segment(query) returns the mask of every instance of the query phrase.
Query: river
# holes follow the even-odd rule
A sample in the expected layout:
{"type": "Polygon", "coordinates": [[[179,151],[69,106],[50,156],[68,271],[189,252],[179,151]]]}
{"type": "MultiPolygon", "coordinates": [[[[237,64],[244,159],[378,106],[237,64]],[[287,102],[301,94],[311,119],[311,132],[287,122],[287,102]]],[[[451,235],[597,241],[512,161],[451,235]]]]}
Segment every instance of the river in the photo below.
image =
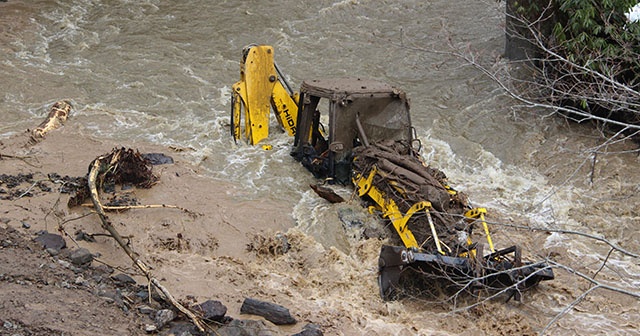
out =
{"type": "MultiPolygon", "coordinates": [[[[269,198],[293,204],[293,216],[302,231],[327,247],[349,252],[355,243],[344,237],[340,223],[323,223],[335,219],[335,208],[324,205],[307,188],[313,178],[288,155],[292,140],[283,134],[272,134],[268,140],[274,151],[233,143],[229,133],[230,87],[238,78],[242,47],[254,43],[274,45],[276,61],[294,87],[310,77],[352,76],[382,80],[406,91],[411,103],[412,118],[427,162],[445,171],[453,185],[469,194],[475,205],[490,208],[502,247],[515,243],[523,245],[525,257],[536,259],[548,257],[582,274],[594,276],[609,251],[604,243],[576,235],[512,229],[511,225],[577,231],[600,237],[637,254],[640,246],[639,182],[636,153],[599,154],[593,166],[593,149],[604,142],[598,131],[590,126],[569,124],[544,112],[520,107],[478,70],[452,54],[461,51],[471,54],[491,71],[501,71],[510,65],[501,58],[504,45],[503,2],[475,0],[400,1],[356,0],[284,1],[34,0],[0,2],[0,136],[7,136],[37,125],[53,102],[69,98],[75,107],[72,118],[94,136],[125,142],[133,140],[192,149],[191,159],[211,176],[242,186],[245,199],[269,198]]],[[[505,324],[503,329],[479,325],[477,331],[457,327],[469,312],[449,314],[446,307],[433,308],[417,300],[390,304],[384,313],[339,303],[340,295],[323,296],[326,305],[364,311],[348,330],[378,335],[537,333],[590,286],[577,274],[557,268],[557,281],[545,284],[521,305],[494,305],[495,312],[477,312],[486,323],[505,324]],[[425,325],[424,318],[430,314],[442,319],[437,328],[425,325]],[[523,329],[508,329],[508,325],[528,326],[523,329]]],[[[637,334],[640,315],[638,300],[599,288],[547,330],[548,334],[637,334]]],[[[639,259],[614,251],[596,280],[637,294],[640,283],[639,259]]],[[[609,152],[629,151],[636,147],[624,142],[608,145],[609,152]]]]}

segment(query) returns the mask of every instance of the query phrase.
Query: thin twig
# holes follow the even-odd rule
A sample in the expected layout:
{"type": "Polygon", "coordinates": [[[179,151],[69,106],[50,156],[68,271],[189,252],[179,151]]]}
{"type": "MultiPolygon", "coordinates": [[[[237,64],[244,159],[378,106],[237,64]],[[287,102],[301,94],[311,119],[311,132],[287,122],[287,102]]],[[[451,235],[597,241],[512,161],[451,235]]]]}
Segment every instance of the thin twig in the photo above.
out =
{"type": "Polygon", "coordinates": [[[39,182],[45,181],[47,180],[36,180],[38,181],[34,181],[29,188],[16,198],[16,200],[17,200],[23,197],[29,193],[39,182]]]}
{"type": "Polygon", "coordinates": [[[4,158],[8,158],[21,160],[22,161],[26,164],[32,167],[37,168],[42,168],[42,166],[35,165],[27,161],[27,159],[30,159],[34,157],[28,156],[19,156],[4,154],[0,153],[0,160],[4,158]]]}
{"type": "MultiPolygon", "coordinates": [[[[134,209],[148,209],[167,208],[171,208],[178,209],[184,212],[188,213],[192,215],[202,215],[202,214],[194,212],[188,209],[178,206],[174,205],[162,204],[152,204],[150,205],[133,205],[117,206],[113,206],[103,205],[103,210],[114,211],[118,211],[134,209]]],[[[85,203],[80,205],[83,207],[93,207],[93,205],[85,203]]]]}
{"type": "Polygon", "coordinates": [[[531,227],[522,225],[502,223],[496,222],[486,222],[495,225],[503,226],[532,231],[540,231],[544,232],[568,234],[581,236],[599,241],[604,243],[608,245],[613,249],[625,255],[636,258],[640,258],[640,254],[627,250],[614,243],[607,239],[600,237],[596,235],[578,231],[561,229],[540,228],[536,227],[531,227]]]}
{"type": "Polygon", "coordinates": [[[576,299],[552,319],[542,331],[541,334],[544,334],[548,329],[571,309],[576,305],[582,301],[588,294],[598,289],[603,289],[619,293],[640,299],[640,292],[635,292],[612,286],[597,281],[594,277],[590,277],[572,268],[554,261],[549,260],[548,262],[553,265],[557,268],[563,269],[570,273],[574,274],[588,281],[594,286],[590,288],[583,293],[576,299]]]}

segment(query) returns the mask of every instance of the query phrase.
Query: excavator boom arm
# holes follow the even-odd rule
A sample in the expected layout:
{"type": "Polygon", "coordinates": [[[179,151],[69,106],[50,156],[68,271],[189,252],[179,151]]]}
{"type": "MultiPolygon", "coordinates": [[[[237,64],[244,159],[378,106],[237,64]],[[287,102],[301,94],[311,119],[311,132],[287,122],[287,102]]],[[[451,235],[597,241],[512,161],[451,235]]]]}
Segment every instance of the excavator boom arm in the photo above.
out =
{"type": "Polygon", "coordinates": [[[233,85],[231,121],[232,135],[235,141],[243,137],[253,146],[269,136],[269,124],[271,109],[275,112],[279,124],[291,136],[295,136],[297,115],[297,94],[289,91],[287,82],[281,76],[274,61],[274,54],[272,46],[258,45],[250,45],[244,49],[241,67],[241,79],[233,85]],[[241,122],[244,117],[244,128],[241,122]]]}

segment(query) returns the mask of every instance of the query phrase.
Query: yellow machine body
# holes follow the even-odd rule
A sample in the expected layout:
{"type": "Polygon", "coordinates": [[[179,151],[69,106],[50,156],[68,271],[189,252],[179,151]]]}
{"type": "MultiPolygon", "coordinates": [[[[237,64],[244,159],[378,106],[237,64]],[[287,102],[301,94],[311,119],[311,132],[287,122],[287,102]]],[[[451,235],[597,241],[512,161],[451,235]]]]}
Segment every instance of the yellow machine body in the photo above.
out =
{"type": "Polygon", "coordinates": [[[263,45],[258,46],[254,45],[245,48],[241,65],[241,79],[232,86],[233,92],[232,96],[231,131],[235,141],[243,139],[253,146],[268,137],[271,111],[275,113],[278,123],[289,135],[294,136],[296,132],[296,123],[298,109],[297,105],[298,95],[287,89],[288,85],[279,72],[274,61],[274,52],[272,47],[263,45]],[[244,118],[244,125],[241,123],[244,118]]]}

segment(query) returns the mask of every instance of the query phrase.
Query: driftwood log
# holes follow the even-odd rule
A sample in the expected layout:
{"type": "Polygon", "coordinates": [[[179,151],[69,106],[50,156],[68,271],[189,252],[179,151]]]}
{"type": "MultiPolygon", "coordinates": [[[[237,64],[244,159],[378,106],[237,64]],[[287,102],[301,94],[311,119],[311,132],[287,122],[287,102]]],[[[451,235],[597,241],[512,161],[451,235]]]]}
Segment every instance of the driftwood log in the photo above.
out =
{"type": "Polygon", "coordinates": [[[245,298],[245,299],[241,307],[241,314],[250,314],[264,317],[267,320],[277,325],[285,325],[297,323],[296,319],[292,317],[288,309],[280,305],[250,298],[245,298]]]}
{"type": "Polygon", "coordinates": [[[72,109],[72,106],[69,101],[63,100],[57,102],[52,106],[46,119],[36,128],[31,132],[31,136],[30,143],[34,144],[40,141],[47,133],[60,127],[64,124],[68,117],[72,109]]]}
{"type": "MultiPolygon", "coordinates": [[[[196,326],[201,332],[205,332],[205,326],[201,319],[195,314],[178,302],[171,294],[152,274],[149,266],[144,263],[125,241],[109,220],[101,203],[99,193],[99,181],[102,181],[104,175],[108,172],[112,173],[116,170],[131,165],[125,164],[121,165],[121,160],[126,153],[130,153],[132,151],[122,148],[120,149],[115,149],[109,154],[100,156],[93,161],[90,166],[88,180],[88,184],[90,192],[90,196],[95,209],[101,221],[101,226],[108,231],[133,262],[136,267],[143,273],[150,283],[157,288],[174,307],[186,315],[196,326]]],[[[156,181],[150,181],[147,183],[151,184],[156,181]]]]}
{"type": "Polygon", "coordinates": [[[310,188],[317,194],[331,203],[340,203],[345,201],[343,197],[342,197],[336,193],[330,188],[315,184],[310,184],[310,188]]]}

